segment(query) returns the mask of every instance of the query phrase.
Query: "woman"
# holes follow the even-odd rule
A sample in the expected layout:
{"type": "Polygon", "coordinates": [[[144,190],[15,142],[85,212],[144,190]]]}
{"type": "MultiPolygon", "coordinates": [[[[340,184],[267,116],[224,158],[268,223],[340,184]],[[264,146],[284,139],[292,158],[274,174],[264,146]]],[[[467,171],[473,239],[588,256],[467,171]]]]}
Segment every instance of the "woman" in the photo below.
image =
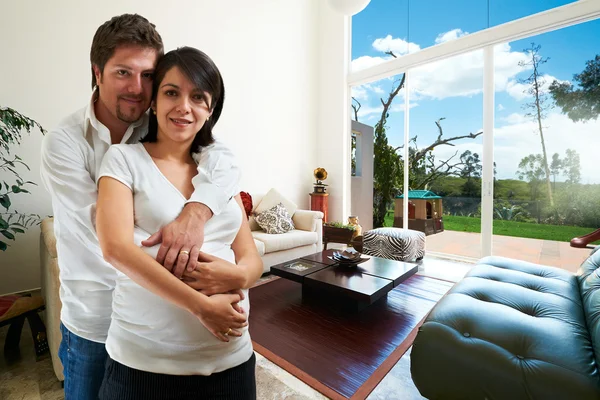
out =
{"type": "Polygon", "coordinates": [[[255,399],[254,371],[255,361],[247,326],[248,301],[246,291],[261,275],[262,264],[251,235],[239,195],[231,199],[222,212],[212,217],[205,225],[205,236],[198,271],[186,272],[181,281],[155,261],[155,254],[136,245],[144,237],[134,238],[134,226],[151,233],[176,218],[193,191],[192,178],[198,173],[192,154],[213,142],[212,128],[218,120],[223,107],[224,89],[220,73],[210,58],[196,49],[184,47],[167,53],[157,64],[153,86],[153,102],[148,134],[140,144],[112,146],[104,158],[100,174],[97,210],[97,230],[104,257],[120,272],[113,297],[113,313],[106,346],[110,357],[100,395],[100,399],[205,399],[218,398],[255,399]],[[197,291],[189,285],[200,280],[205,290],[197,291]]]}

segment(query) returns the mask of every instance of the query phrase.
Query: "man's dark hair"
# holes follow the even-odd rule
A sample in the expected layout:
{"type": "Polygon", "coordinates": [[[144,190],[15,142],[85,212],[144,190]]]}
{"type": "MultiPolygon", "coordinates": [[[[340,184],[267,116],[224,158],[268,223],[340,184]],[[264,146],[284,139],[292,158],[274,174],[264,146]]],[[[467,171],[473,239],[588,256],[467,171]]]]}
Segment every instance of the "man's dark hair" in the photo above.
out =
{"type": "MultiPolygon", "coordinates": [[[[222,77],[216,65],[206,54],[199,50],[189,47],[182,47],[167,53],[160,59],[156,67],[153,83],[153,100],[156,101],[159,88],[162,81],[169,70],[176,67],[188,78],[199,91],[210,94],[212,99],[209,108],[212,112],[210,119],[206,121],[195,137],[191,147],[191,153],[201,152],[202,147],[208,146],[214,142],[214,138],[212,134],[212,129],[219,120],[223,107],[225,95],[225,90],[222,77]]],[[[150,113],[148,132],[141,142],[157,142],[158,126],[156,115],[150,113]]]]}
{"type": "Polygon", "coordinates": [[[90,55],[90,59],[92,67],[92,89],[97,84],[93,66],[97,66],[102,74],[106,64],[113,55],[117,46],[139,46],[156,50],[158,59],[164,54],[164,48],[161,36],[157,32],[154,24],[150,23],[147,19],[137,14],[124,14],[119,16],[114,17],[100,26],[95,33],[92,43],[90,55]]]}

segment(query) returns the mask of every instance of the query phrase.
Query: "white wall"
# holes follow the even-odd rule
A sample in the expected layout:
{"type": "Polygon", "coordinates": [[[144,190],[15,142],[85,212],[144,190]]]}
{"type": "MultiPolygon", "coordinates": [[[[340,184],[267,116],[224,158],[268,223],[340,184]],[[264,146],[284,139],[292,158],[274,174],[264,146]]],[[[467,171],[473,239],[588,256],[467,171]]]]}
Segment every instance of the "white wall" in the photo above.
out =
{"type": "Polygon", "coordinates": [[[350,59],[350,18],[334,12],[325,0],[319,3],[320,8],[319,25],[320,29],[319,66],[319,95],[317,153],[318,166],[323,167],[328,171],[328,177],[325,183],[329,185],[327,190],[329,194],[328,205],[328,221],[340,221],[347,222],[347,218],[350,214],[351,176],[350,142],[349,87],[346,80],[350,59]]]}
{"type": "MultiPolygon", "coordinates": [[[[330,102],[333,95],[328,94],[343,78],[330,67],[324,77],[336,81],[333,86],[319,77],[323,73],[318,66],[320,56],[330,59],[319,37],[319,24],[326,24],[327,35],[339,28],[337,16],[323,15],[320,0],[222,0],[218,1],[194,0],[172,2],[111,0],[96,2],[73,0],[52,1],[21,0],[3,3],[0,15],[0,37],[2,52],[0,67],[0,105],[12,107],[37,120],[48,130],[63,117],[84,106],[90,97],[89,51],[93,35],[98,26],[113,16],[128,12],[142,14],[156,25],[168,50],[183,45],[198,47],[209,54],[220,68],[226,84],[225,109],[215,133],[234,150],[243,167],[242,190],[259,193],[275,187],[303,208],[309,208],[308,194],[312,189],[312,172],[320,159],[333,173],[331,178],[334,216],[339,215],[338,171],[328,163],[340,161],[321,150],[322,136],[330,130],[339,134],[332,119],[341,115],[340,106],[325,117],[319,110],[322,94],[330,102]],[[326,129],[319,129],[319,123],[326,123],[326,129]]],[[[25,235],[20,236],[5,253],[0,253],[0,294],[39,287],[39,229],[33,228],[25,235]]],[[[41,186],[32,190],[32,196],[22,195],[18,200],[19,211],[51,215],[51,205],[46,191],[41,186]]],[[[39,156],[41,137],[36,133],[26,139],[18,154],[32,167],[32,172],[24,174],[24,178],[39,182],[39,156]]],[[[333,137],[326,146],[334,150],[333,137]]],[[[331,45],[338,45],[337,35],[331,45]]],[[[335,50],[330,57],[336,57],[339,50],[335,50]]]]}

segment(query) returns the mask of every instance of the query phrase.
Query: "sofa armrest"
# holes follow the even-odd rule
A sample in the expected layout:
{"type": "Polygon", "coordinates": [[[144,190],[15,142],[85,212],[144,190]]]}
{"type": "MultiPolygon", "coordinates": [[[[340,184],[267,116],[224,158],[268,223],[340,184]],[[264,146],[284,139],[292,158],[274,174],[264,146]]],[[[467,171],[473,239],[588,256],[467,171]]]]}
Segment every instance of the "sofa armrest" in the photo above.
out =
{"type": "Polygon", "coordinates": [[[292,218],[295,228],[301,230],[313,232],[317,231],[317,226],[319,219],[322,223],[323,213],[319,211],[299,210],[296,210],[292,218]]]}
{"type": "Polygon", "coordinates": [[[320,211],[296,210],[292,218],[296,229],[301,230],[312,232],[316,232],[318,236],[316,245],[319,252],[323,249],[322,226],[324,214],[320,211]]]}

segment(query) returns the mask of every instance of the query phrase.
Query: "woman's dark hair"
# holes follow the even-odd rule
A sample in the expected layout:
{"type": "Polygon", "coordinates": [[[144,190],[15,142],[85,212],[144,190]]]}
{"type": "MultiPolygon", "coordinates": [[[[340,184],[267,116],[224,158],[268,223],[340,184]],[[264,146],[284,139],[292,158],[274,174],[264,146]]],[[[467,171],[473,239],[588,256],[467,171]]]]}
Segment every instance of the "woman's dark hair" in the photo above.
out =
{"type": "MultiPolygon", "coordinates": [[[[182,47],[165,54],[158,62],[154,75],[152,100],[156,100],[160,84],[169,70],[176,66],[192,82],[195,87],[203,93],[209,93],[212,99],[209,105],[212,115],[204,124],[193,140],[190,151],[193,153],[200,152],[201,148],[212,144],[214,140],[212,133],[212,129],[219,120],[223,107],[225,92],[222,76],[213,61],[202,51],[189,47],[182,47]]],[[[149,118],[148,134],[140,141],[144,142],[156,142],[158,130],[157,117],[151,112],[149,118]]]]}

